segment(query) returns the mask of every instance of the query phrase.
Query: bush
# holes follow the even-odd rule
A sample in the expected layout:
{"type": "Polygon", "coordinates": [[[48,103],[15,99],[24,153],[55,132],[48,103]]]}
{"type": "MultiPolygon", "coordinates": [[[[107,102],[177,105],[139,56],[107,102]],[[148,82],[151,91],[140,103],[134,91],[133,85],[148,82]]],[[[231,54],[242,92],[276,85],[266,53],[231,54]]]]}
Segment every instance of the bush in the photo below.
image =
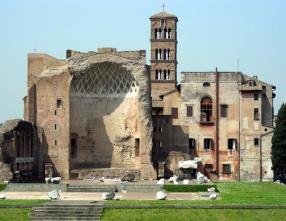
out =
{"type": "Polygon", "coordinates": [[[272,158],[272,169],[274,173],[274,180],[279,180],[284,183],[286,183],[286,160],[285,162],[286,154],[286,105],[284,102],[278,112],[276,123],[276,126],[272,139],[271,160],[272,158]]]}
{"type": "Polygon", "coordinates": [[[163,186],[163,189],[169,192],[207,192],[207,189],[210,188],[214,187],[216,190],[217,193],[218,191],[216,185],[207,184],[203,184],[199,185],[200,184],[188,185],[176,185],[168,184],[163,186]]]}
{"type": "Polygon", "coordinates": [[[6,188],[7,184],[0,184],[0,191],[4,190],[6,188]]]}

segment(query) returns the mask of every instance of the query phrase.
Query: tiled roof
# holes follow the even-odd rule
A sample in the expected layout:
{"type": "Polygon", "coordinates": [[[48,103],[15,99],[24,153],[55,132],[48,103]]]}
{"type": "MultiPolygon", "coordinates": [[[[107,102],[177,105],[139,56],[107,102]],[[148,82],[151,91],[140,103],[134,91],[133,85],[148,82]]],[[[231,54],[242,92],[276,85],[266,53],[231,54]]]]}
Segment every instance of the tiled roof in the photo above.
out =
{"type": "Polygon", "coordinates": [[[171,14],[164,11],[161,12],[156,14],[150,17],[151,19],[154,18],[178,18],[176,16],[171,14]]]}

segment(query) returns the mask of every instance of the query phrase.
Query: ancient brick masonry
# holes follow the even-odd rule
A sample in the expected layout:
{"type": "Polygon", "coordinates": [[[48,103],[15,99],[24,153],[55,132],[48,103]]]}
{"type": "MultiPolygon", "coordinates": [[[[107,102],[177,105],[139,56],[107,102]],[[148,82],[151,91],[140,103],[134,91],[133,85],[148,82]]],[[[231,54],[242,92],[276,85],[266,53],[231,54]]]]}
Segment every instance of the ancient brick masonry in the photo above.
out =
{"type": "MultiPolygon", "coordinates": [[[[130,168],[140,170],[142,178],[152,179],[155,175],[151,160],[152,142],[151,135],[152,127],[149,73],[145,63],[145,51],[123,52],[118,52],[114,49],[100,49],[99,52],[82,53],[70,51],[70,58],[64,62],[58,61],[59,67],[49,68],[38,73],[28,73],[32,75],[38,75],[33,77],[36,94],[35,98],[29,98],[28,101],[36,100],[35,104],[26,102],[26,106],[35,106],[32,112],[24,116],[34,116],[40,140],[39,157],[39,171],[45,165],[53,166],[53,173],[68,178],[77,174],[72,172],[90,168],[130,168]]],[[[29,61],[31,69],[37,69],[31,65],[36,56],[32,55],[29,61]]],[[[43,60],[52,57],[41,54],[43,60]]],[[[45,171],[40,171],[41,175],[45,171]]]]}

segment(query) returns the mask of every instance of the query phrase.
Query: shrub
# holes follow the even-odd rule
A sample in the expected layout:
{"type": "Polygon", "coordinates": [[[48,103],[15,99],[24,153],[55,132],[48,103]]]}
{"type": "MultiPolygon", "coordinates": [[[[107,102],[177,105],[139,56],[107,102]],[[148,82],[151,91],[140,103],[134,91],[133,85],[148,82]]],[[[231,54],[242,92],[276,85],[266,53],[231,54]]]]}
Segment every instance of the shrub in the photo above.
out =
{"type": "Polygon", "coordinates": [[[5,184],[0,184],[0,191],[4,190],[5,189],[7,185],[5,184]]]}
{"type": "Polygon", "coordinates": [[[218,191],[216,185],[210,184],[204,184],[184,185],[176,185],[168,184],[163,186],[163,189],[169,192],[207,192],[207,189],[210,188],[214,187],[216,190],[217,193],[218,191]]]}
{"type": "Polygon", "coordinates": [[[284,183],[286,183],[286,160],[285,162],[286,154],[286,105],[284,102],[278,112],[276,123],[276,126],[272,139],[271,160],[272,158],[272,169],[274,173],[274,180],[279,180],[284,183]]]}

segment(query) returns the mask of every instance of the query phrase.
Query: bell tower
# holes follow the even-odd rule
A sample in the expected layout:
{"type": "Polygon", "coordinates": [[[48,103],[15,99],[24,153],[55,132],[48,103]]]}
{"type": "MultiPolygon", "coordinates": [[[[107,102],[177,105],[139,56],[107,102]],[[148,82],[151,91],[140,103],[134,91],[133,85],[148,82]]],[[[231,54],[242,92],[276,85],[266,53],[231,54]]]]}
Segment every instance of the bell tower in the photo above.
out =
{"type": "Polygon", "coordinates": [[[151,44],[151,92],[153,104],[160,100],[159,96],[171,90],[176,88],[177,78],[177,24],[178,20],[177,17],[164,11],[161,12],[150,17],[151,23],[151,36],[150,40],[151,44]]]}

